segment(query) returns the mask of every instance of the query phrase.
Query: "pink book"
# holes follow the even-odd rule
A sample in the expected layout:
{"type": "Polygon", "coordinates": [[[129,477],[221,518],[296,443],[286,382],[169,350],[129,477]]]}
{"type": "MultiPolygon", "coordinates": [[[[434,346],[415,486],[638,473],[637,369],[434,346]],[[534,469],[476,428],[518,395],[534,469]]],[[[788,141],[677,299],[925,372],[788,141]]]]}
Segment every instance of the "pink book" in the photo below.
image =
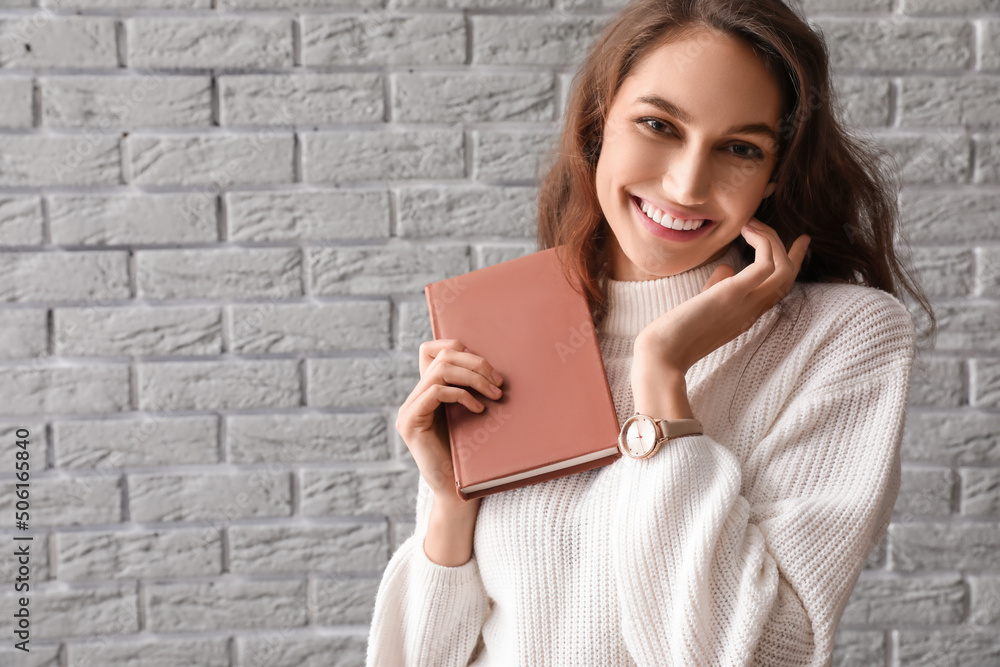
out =
{"type": "Polygon", "coordinates": [[[561,477],[609,464],[622,456],[617,447],[619,426],[589,307],[575,274],[572,281],[564,274],[560,256],[566,248],[559,246],[424,286],[434,339],[456,339],[489,362],[503,377],[503,395],[498,401],[466,387],[486,408],[479,414],[458,403],[444,403],[457,490],[462,498],[471,499],[561,477]]]}

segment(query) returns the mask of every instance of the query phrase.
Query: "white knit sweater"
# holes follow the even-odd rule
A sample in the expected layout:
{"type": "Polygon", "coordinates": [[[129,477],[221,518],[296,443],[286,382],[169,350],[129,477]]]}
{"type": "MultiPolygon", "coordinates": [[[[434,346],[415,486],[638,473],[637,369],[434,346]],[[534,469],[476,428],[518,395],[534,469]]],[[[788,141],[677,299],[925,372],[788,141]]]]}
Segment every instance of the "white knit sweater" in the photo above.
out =
{"type": "MultiPolygon", "coordinates": [[[[624,457],[602,468],[485,497],[477,519],[472,559],[456,568],[430,562],[422,548],[433,494],[422,478],[419,483],[415,533],[392,555],[377,593],[367,653],[367,667],[491,665],[497,667],[824,665],[830,662],[837,624],[869,552],[885,532],[898,491],[900,472],[899,448],[914,349],[914,321],[895,297],[876,289],[845,284],[799,285],[778,306],[769,310],[748,331],[696,363],[686,375],[690,404],[706,433],[672,440],[647,461],[624,457]]],[[[597,333],[620,425],[633,411],[630,372],[633,339],[643,327],[666,310],[698,294],[716,266],[725,261],[739,271],[745,264],[733,247],[721,259],[682,274],[649,281],[608,281],[609,312],[597,333]]]]}

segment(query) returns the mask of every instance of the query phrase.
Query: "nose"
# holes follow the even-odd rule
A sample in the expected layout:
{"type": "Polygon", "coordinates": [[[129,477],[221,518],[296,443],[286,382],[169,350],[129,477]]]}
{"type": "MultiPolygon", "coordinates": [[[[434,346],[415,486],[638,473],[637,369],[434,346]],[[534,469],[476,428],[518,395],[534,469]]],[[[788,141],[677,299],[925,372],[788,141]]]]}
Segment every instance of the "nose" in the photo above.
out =
{"type": "Polygon", "coordinates": [[[704,151],[692,143],[680,150],[670,158],[663,180],[664,192],[672,196],[673,200],[679,205],[692,207],[704,204],[708,199],[711,182],[710,162],[704,151]]]}

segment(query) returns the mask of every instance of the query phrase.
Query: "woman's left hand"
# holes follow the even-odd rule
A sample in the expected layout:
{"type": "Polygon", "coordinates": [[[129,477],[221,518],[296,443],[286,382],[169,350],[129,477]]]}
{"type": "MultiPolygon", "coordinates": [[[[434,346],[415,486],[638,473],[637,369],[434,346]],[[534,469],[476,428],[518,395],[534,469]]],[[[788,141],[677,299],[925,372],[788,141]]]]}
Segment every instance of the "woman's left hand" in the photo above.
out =
{"type": "Polygon", "coordinates": [[[799,235],[787,253],[776,230],[752,217],[750,227],[740,231],[755,250],[755,261],[737,274],[728,264],[721,264],[710,277],[701,293],[661,315],[642,330],[635,340],[633,363],[633,386],[636,381],[636,373],[665,373],[682,378],[692,365],[750,328],[757,319],[789,293],[800,270],[810,239],[807,235],[799,235]]]}

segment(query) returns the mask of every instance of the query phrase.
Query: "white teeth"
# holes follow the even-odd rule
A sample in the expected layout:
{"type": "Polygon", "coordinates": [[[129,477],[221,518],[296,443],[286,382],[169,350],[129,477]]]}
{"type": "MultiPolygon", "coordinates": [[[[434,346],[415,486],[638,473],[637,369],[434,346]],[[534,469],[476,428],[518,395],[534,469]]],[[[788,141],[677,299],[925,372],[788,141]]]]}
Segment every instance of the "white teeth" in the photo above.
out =
{"type": "Polygon", "coordinates": [[[641,210],[651,219],[665,227],[672,229],[681,231],[686,230],[691,230],[699,228],[704,224],[704,220],[676,220],[669,215],[657,209],[644,200],[641,200],[641,210]]]}

